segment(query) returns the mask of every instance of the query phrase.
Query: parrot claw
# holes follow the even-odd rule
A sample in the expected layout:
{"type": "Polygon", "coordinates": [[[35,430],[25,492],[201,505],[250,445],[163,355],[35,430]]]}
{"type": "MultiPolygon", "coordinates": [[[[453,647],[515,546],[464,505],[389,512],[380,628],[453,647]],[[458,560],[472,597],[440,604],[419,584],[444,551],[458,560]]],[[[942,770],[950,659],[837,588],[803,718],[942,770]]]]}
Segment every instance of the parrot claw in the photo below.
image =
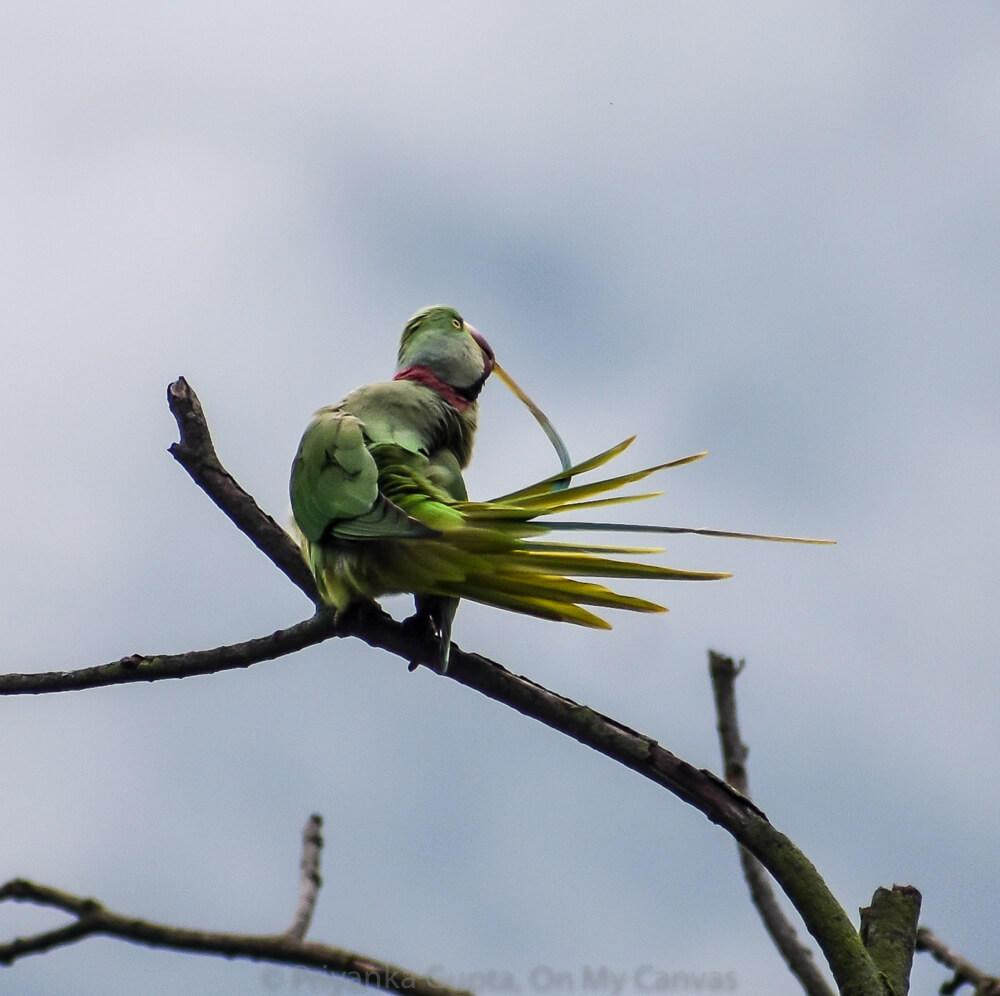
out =
{"type": "Polygon", "coordinates": [[[424,643],[433,641],[434,649],[425,657],[412,657],[407,670],[413,671],[422,663],[426,664],[442,675],[447,673],[450,650],[450,639],[440,632],[431,614],[426,611],[418,611],[403,620],[401,624],[406,634],[424,643]]]}

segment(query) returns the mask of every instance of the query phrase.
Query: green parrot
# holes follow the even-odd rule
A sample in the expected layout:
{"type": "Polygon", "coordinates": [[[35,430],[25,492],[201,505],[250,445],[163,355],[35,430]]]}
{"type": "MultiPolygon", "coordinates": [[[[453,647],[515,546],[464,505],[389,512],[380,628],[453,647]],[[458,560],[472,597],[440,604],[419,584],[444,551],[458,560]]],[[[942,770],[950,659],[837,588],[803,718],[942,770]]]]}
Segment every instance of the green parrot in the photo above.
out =
{"type": "Polygon", "coordinates": [[[470,459],[477,425],[479,393],[494,370],[543,421],[543,417],[497,364],[493,348],[453,307],[433,306],[419,311],[404,325],[394,380],[365,385],[317,413],[302,438],[291,472],[290,492],[294,521],[301,547],[324,601],[341,613],[360,602],[395,593],[413,593],[417,613],[407,621],[437,637],[436,669],[447,671],[453,618],[461,597],[542,618],[607,629],[610,624],[584,606],[662,613],[664,606],[575,578],[720,579],[730,575],[673,569],[620,558],[659,550],[555,542],[538,538],[558,530],[686,532],[779,539],[718,531],[599,523],[536,521],[552,514],[645,498],[653,495],[600,496],[661,470],[700,458],[702,454],[591,484],[569,486],[570,478],[598,468],[624,450],[630,440],[572,467],[555,431],[542,421],[562,458],[563,470],[555,476],[489,502],[469,502],[462,474],[470,459]]]}

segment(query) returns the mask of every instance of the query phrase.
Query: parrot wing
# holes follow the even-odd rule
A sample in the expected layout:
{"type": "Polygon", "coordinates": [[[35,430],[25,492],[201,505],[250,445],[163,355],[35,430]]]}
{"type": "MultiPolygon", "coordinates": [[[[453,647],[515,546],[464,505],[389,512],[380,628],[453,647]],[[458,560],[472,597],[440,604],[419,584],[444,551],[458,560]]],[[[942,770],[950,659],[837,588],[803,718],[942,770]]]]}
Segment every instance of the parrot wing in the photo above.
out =
{"type": "Polygon", "coordinates": [[[304,434],[293,465],[290,492],[295,520],[304,537],[311,543],[318,543],[325,535],[348,539],[385,538],[414,538],[436,535],[436,531],[409,515],[382,493],[379,466],[368,443],[362,422],[353,415],[337,409],[325,409],[320,411],[304,434]]]}

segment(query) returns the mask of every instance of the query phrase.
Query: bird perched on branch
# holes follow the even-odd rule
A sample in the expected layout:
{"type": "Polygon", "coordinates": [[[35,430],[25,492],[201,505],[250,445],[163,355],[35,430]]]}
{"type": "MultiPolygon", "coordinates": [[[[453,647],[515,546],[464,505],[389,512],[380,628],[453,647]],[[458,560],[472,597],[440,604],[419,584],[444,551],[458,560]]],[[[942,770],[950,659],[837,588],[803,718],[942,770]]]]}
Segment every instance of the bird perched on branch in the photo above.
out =
{"type": "Polygon", "coordinates": [[[657,471],[699,459],[703,453],[629,474],[571,486],[571,478],[597,469],[626,449],[630,439],[580,464],[571,465],[566,450],[550,423],[501,368],[489,343],[451,307],[435,306],[418,311],[404,326],[394,380],[366,385],[317,413],[302,438],[292,469],[290,491],[294,519],[303,552],[324,601],[341,613],[357,603],[393,593],[413,593],[417,612],[409,622],[429,629],[437,639],[434,666],[447,671],[452,624],[459,599],[465,598],[528,615],[597,628],[611,628],[592,608],[612,608],[643,612],[664,612],[662,605],[577,578],[712,580],[730,575],[673,569],[629,559],[661,550],[553,541],[548,534],[569,531],[706,532],[713,535],[774,539],[788,538],[673,527],[551,521],[551,515],[650,497],[610,494],[657,471]],[[477,422],[479,393],[494,371],[531,408],[558,450],[564,468],[554,476],[489,502],[469,502],[461,472],[470,461],[477,422]]]}

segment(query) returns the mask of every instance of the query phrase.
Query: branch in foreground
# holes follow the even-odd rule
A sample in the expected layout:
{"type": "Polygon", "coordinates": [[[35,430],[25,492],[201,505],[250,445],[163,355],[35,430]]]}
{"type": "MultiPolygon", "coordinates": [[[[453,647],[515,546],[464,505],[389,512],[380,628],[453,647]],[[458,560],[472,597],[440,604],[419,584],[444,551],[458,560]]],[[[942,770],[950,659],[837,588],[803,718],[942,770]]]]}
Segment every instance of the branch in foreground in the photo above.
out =
{"type": "MultiPolygon", "coordinates": [[[[763,863],[785,892],[825,954],[843,996],[869,996],[882,991],[881,977],[852,923],[810,861],[749,800],[711,772],[697,768],[660,746],[654,739],[511,672],[491,660],[453,647],[448,677],[578,740],[664,787],[720,825],[763,863]]],[[[182,432],[182,463],[203,490],[266,555],[304,591],[314,598],[315,590],[291,538],[267,516],[223,468],[217,458],[197,397],[184,380],[170,386],[169,397],[182,432]]],[[[188,673],[176,659],[141,658],[133,672],[117,663],[104,666],[88,679],[79,672],[52,672],[44,688],[26,687],[41,676],[31,675],[6,676],[14,683],[9,691],[52,691],[200,673],[254,663],[249,659],[233,662],[232,647],[195,653],[196,665],[188,673]]],[[[302,646],[323,638],[312,627],[330,626],[328,636],[356,636],[409,661],[433,659],[433,642],[417,637],[376,609],[347,614],[334,628],[325,612],[270,639],[298,630],[312,635],[302,646]]]]}
{"type": "Polygon", "coordinates": [[[954,972],[952,979],[941,986],[939,992],[944,996],[951,996],[958,991],[961,986],[968,984],[974,988],[974,996],[1000,996],[1000,978],[988,975],[973,965],[943,942],[928,928],[922,926],[917,929],[916,950],[929,952],[933,958],[954,972]]]}
{"type": "Polygon", "coordinates": [[[93,935],[114,937],[152,947],[316,969],[377,989],[415,996],[472,996],[467,991],[455,989],[392,964],[335,947],[304,940],[319,888],[319,851],[323,843],[318,834],[321,818],[313,815],[304,828],[302,867],[302,889],[292,926],[282,935],[249,935],[186,929],[140,920],[112,912],[92,898],[81,897],[23,879],[14,879],[0,886],[0,902],[10,900],[59,909],[74,916],[74,921],[57,929],[0,944],[0,964],[10,964],[27,955],[46,952],[93,935]]]}
{"type": "MultiPolygon", "coordinates": [[[[759,860],[744,847],[739,847],[739,853],[742,870],[754,904],[770,937],[792,973],[799,981],[808,996],[834,996],[833,992],[813,959],[812,952],[798,940],[796,930],[781,909],[766,870],[759,860]]],[[[742,794],[750,797],[746,764],[748,749],[741,739],[735,695],[735,680],[743,668],[743,661],[738,665],[728,657],[709,650],[709,666],[718,721],[718,728],[726,781],[742,794]]]]}

